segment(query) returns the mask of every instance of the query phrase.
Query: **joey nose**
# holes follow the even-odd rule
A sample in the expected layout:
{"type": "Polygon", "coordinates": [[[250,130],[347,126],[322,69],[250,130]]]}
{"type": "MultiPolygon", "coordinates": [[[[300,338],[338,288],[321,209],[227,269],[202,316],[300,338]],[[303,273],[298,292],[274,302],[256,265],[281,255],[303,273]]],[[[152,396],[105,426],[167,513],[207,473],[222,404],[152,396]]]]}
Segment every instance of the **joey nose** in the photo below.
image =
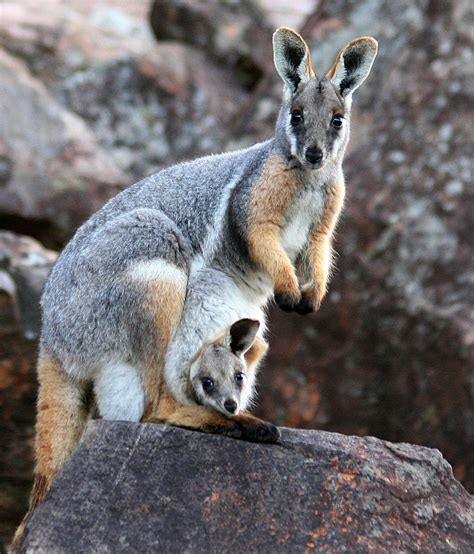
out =
{"type": "Polygon", "coordinates": [[[224,407],[228,412],[232,414],[235,413],[235,412],[237,408],[237,404],[234,400],[230,399],[227,399],[224,403],[224,407]]]}
{"type": "Polygon", "coordinates": [[[311,147],[306,150],[306,152],[305,156],[307,161],[312,164],[320,164],[323,158],[323,153],[321,149],[317,147],[311,147]]]}

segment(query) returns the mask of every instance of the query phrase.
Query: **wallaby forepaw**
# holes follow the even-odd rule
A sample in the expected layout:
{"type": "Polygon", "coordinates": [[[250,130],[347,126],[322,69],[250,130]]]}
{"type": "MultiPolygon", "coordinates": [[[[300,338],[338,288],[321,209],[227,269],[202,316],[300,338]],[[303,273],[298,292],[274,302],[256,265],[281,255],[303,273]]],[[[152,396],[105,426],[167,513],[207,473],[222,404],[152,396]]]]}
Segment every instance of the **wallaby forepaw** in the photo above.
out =
{"type": "Polygon", "coordinates": [[[303,296],[301,300],[295,308],[294,311],[299,314],[302,315],[307,315],[307,314],[315,312],[319,307],[320,306],[316,306],[315,302],[311,299],[307,297],[303,296]]]}
{"type": "Polygon", "coordinates": [[[281,309],[286,312],[290,312],[295,310],[301,300],[300,298],[296,298],[292,295],[287,293],[275,293],[274,297],[275,301],[280,308],[281,309]]]}
{"type": "Polygon", "coordinates": [[[281,434],[278,428],[274,425],[264,421],[259,422],[261,423],[242,423],[242,432],[241,439],[251,442],[262,443],[275,443],[279,441],[281,434]]]}
{"type": "Polygon", "coordinates": [[[242,438],[242,430],[239,426],[235,425],[229,425],[231,426],[226,425],[216,424],[206,424],[201,426],[198,430],[202,432],[210,433],[215,434],[221,434],[227,436],[231,438],[238,439],[242,438]]]}
{"type": "Polygon", "coordinates": [[[277,443],[281,438],[281,433],[279,429],[274,425],[270,423],[266,423],[266,425],[261,428],[258,432],[257,437],[257,442],[270,443],[277,443]]]}
{"type": "Polygon", "coordinates": [[[318,311],[321,305],[321,303],[325,295],[325,291],[321,293],[316,292],[313,288],[304,290],[300,301],[293,311],[301,315],[306,315],[318,311]]]}
{"type": "Polygon", "coordinates": [[[278,428],[273,424],[263,421],[258,422],[250,421],[252,422],[244,421],[234,420],[231,425],[209,424],[204,425],[199,428],[199,431],[216,434],[221,434],[231,438],[236,439],[259,443],[275,443],[279,441],[281,434],[278,428]]]}

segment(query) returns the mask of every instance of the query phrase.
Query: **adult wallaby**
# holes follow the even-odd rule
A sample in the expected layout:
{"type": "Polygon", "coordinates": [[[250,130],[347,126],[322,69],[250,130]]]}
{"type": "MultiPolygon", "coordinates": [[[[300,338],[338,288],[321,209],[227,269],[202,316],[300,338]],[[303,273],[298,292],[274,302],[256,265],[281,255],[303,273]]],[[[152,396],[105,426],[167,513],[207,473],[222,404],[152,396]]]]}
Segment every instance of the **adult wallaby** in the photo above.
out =
{"type": "Polygon", "coordinates": [[[42,298],[43,318],[38,371],[40,385],[37,430],[37,460],[33,504],[45,496],[52,479],[77,444],[88,416],[83,395],[92,382],[99,412],[105,418],[139,421],[143,418],[208,430],[229,432],[233,427],[243,438],[256,436],[269,425],[244,414],[229,418],[198,404],[196,397],[189,393],[189,381],[204,345],[218,341],[224,330],[243,317],[261,322],[258,337],[244,356],[247,363],[255,367],[266,349],[263,335],[265,318],[263,309],[273,294],[280,308],[304,314],[317,309],[325,295],[331,259],[331,239],[344,198],[344,183],[341,165],[349,134],[351,94],[367,77],[377,51],[377,42],[368,36],[354,40],[340,52],[328,74],[321,79],[314,74],[307,45],[298,33],[283,27],[274,34],[275,65],[286,86],[274,138],[247,149],[183,163],[158,172],[119,194],[82,226],[64,250],[51,273],[42,298]],[[167,390],[172,406],[163,409],[163,367],[167,390]]]}

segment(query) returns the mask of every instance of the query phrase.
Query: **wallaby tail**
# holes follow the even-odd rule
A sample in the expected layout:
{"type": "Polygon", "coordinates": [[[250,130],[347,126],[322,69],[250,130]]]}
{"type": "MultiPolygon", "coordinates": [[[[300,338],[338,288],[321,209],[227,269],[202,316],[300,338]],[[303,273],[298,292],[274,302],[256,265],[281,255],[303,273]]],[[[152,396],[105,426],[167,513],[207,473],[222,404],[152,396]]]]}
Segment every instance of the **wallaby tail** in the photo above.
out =
{"type": "Polygon", "coordinates": [[[39,390],[38,394],[36,432],[34,481],[29,503],[29,509],[17,530],[10,548],[10,553],[20,552],[26,525],[34,509],[48,494],[52,481],[76,447],[83,432],[90,413],[90,407],[87,397],[87,388],[85,383],[74,380],[65,371],[61,363],[52,356],[42,351],[39,356],[38,369],[39,390]]]}

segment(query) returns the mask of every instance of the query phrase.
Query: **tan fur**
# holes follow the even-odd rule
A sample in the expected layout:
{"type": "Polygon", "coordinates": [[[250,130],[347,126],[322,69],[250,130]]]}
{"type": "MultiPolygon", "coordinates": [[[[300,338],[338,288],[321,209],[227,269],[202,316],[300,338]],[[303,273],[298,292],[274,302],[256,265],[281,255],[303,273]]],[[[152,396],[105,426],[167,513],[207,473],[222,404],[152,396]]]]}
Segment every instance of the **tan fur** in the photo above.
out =
{"type": "Polygon", "coordinates": [[[42,350],[39,355],[38,366],[39,391],[38,393],[35,454],[36,459],[33,488],[30,497],[29,509],[17,530],[10,548],[11,553],[20,552],[26,525],[29,520],[34,509],[46,496],[56,475],[76,447],[86,425],[89,415],[89,406],[84,401],[84,386],[70,379],[57,359],[42,350]]]}
{"type": "Polygon", "coordinates": [[[164,366],[164,357],[173,334],[180,319],[185,301],[186,289],[177,287],[175,283],[167,282],[155,282],[149,284],[147,297],[149,301],[149,305],[156,322],[156,349],[151,358],[146,365],[144,376],[144,382],[146,394],[146,405],[145,414],[148,415],[155,412],[160,395],[162,381],[163,377],[162,370],[164,366]]]}
{"type": "Polygon", "coordinates": [[[68,376],[59,362],[45,352],[41,352],[38,364],[38,372],[39,388],[37,410],[35,484],[30,504],[35,505],[44,498],[54,477],[75,448],[84,429],[89,415],[88,408],[84,402],[84,386],[80,383],[76,382],[68,376]]]}
{"type": "Polygon", "coordinates": [[[259,364],[262,359],[266,354],[268,350],[268,344],[264,340],[259,337],[256,337],[254,342],[250,349],[246,352],[244,356],[246,363],[247,367],[251,370],[259,364]]]}
{"type": "Polygon", "coordinates": [[[153,423],[165,423],[170,425],[194,429],[206,432],[212,432],[225,433],[225,428],[230,434],[235,430],[244,426],[251,428],[256,428],[267,425],[264,421],[247,413],[243,413],[233,417],[227,417],[220,413],[204,406],[193,405],[185,406],[178,403],[170,393],[165,383],[163,382],[159,402],[155,413],[149,415],[143,419],[144,422],[153,423]]]}
{"type": "Polygon", "coordinates": [[[307,298],[313,305],[315,309],[319,308],[324,297],[327,291],[327,287],[332,261],[332,248],[331,243],[333,234],[343,205],[345,193],[344,183],[340,182],[336,182],[328,187],[326,201],[322,219],[318,224],[313,227],[304,261],[309,273],[310,284],[303,288],[303,296],[307,298]]]}
{"type": "Polygon", "coordinates": [[[165,383],[162,383],[158,404],[154,413],[143,418],[144,422],[166,423],[173,425],[195,428],[200,428],[207,424],[212,424],[225,425],[227,418],[223,415],[206,407],[197,405],[183,406],[176,401],[169,391],[165,383]]]}
{"type": "Polygon", "coordinates": [[[300,185],[296,172],[289,169],[287,163],[275,154],[270,156],[264,167],[261,175],[252,190],[249,208],[248,231],[249,252],[252,259],[260,268],[269,274],[272,280],[275,294],[287,294],[296,302],[300,299],[298,280],[293,265],[281,245],[280,238],[280,232],[284,217],[295,193],[300,185]]]}

